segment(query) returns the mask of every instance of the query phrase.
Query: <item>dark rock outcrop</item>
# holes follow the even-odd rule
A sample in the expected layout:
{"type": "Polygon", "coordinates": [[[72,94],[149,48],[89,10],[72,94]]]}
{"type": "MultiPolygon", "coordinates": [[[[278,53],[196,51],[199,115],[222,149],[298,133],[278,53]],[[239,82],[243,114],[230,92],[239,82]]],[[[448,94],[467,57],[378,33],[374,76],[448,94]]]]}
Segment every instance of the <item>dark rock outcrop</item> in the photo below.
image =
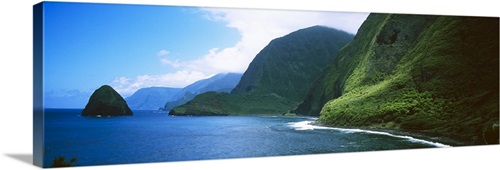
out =
{"type": "Polygon", "coordinates": [[[82,116],[110,117],[111,116],[132,116],[133,114],[131,110],[124,99],[114,89],[108,85],[103,85],[98,89],[94,91],[89,100],[89,101],[82,112],[82,116]]]}

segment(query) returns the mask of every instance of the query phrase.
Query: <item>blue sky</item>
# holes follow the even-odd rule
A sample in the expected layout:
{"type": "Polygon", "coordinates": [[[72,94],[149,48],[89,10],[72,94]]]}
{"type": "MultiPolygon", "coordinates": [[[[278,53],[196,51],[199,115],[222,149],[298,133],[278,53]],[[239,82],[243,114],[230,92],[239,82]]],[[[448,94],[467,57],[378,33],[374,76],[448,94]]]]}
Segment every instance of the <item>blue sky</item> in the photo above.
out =
{"type": "Polygon", "coordinates": [[[244,72],[253,58],[269,41],[299,29],[316,25],[325,25],[355,34],[360,25],[367,17],[368,13],[345,13],[298,11],[280,11],[241,9],[181,7],[163,6],[73,3],[61,3],[51,2],[44,5],[44,88],[47,107],[82,107],[92,92],[102,85],[109,84],[125,98],[140,88],[153,86],[174,87],[182,87],[221,72],[244,72]]]}

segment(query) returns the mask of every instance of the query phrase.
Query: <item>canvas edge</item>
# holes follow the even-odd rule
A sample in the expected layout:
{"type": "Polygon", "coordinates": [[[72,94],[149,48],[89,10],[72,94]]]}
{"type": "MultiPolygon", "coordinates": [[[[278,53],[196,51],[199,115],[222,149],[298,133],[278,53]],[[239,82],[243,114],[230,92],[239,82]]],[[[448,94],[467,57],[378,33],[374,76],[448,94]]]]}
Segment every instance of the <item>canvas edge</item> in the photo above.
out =
{"type": "Polygon", "coordinates": [[[44,144],[43,139],[44,135],[43,108],[43,12],[44,12],[43,8],[44,2],[41,2],[33,5],[33,66],[33,159],[33,165],[43,167],[43,149],[44,144]]]}

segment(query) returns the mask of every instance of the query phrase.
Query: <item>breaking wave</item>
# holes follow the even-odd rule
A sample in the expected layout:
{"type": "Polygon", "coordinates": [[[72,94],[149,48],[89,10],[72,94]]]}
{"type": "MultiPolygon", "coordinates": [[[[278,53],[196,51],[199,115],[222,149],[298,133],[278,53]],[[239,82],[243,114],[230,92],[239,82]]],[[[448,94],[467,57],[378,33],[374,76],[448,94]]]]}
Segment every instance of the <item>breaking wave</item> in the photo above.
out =
{"type": "Polygon", "coordinates": [[[293,122],[289,122],[288,125],[296,130],[306,130],[325,129],[329,129],[338,131],[346,133],[365,133],[383,135],[388,136],[405,139],[412,142],[421,143],[431,145],[438,147],[451,147],[450,145],[446,145],[441,143],[424,140],[420,139],[414,138],[410,136],[397,135],[385,132],[373,131],[370,130],[354,129],[341,128],[329,127],[314,125],[314,121],[306,120],[308,121],[293,122]]]}

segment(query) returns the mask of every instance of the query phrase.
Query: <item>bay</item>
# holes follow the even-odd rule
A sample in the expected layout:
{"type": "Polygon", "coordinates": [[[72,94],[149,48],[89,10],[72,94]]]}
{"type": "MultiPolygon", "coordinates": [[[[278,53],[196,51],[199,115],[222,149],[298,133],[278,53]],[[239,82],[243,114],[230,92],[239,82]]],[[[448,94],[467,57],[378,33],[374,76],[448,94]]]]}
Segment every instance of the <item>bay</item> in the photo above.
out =
{"type": "Polygon", "coordinates": [[[161,162],[257,157],[335,153],[384,150],[447,147],[447,145],[416,139],[406,136],[399,136],[381,132],[368,131],[356,129],[343,129],[318,126],[313,124],[316,118],[310,117],[276,117],[254,116],[209,116],[191,117],[167,116],[166,112],[150,111],[134,111],[134,116],[122,117],[80,117],[82,109],[46,109],[44,117],[44,165],[50,166],[55,158],[61,156],[67,159],[76,158],[75,166],[161,162]]]}

